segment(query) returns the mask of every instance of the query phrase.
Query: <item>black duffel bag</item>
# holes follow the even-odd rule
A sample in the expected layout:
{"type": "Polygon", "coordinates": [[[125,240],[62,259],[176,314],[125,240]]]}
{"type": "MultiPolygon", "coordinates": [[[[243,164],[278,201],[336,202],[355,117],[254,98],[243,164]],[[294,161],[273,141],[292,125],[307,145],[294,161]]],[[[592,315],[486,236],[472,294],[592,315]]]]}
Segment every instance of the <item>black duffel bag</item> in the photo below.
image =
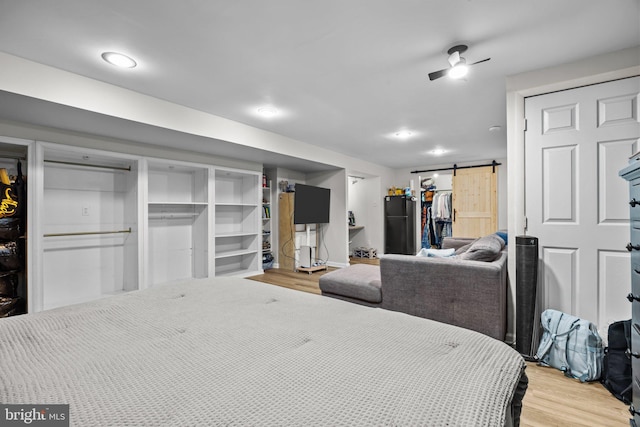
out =
{"type": "Polygon", "coordinates": [[[608,345],[605,349],[601,382],[615,397],[627,404],[631,404],[632,398],[632,369],[630,357],[631,351],[631,320],[613,322],[608,329],[608,345]]]}

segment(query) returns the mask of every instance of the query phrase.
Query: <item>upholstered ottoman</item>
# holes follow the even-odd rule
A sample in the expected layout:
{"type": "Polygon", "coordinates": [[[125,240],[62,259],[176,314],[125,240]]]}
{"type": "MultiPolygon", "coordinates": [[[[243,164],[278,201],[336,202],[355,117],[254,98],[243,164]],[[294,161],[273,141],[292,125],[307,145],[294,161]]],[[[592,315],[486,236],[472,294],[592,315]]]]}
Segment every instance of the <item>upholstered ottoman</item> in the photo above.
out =
{"type": "Polygon", "coordinates": [[[348,267],[339,269],[322,275],[319,280],[319,286],[323,295],[358,303],[366,305],[378,305],[382,300],[380,270],[379,266],[366,264],[356,264],[348,267]]]}

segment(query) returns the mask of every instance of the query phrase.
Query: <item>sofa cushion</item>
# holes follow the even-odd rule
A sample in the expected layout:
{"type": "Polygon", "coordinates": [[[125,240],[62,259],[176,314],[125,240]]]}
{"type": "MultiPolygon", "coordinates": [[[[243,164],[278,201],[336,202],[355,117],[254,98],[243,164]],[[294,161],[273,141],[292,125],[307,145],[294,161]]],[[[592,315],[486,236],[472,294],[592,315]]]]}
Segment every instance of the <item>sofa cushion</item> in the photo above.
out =
{"type": "Polygon", "coordinates": [[[356,264],[348,267],[339,269],[322,275],[319,280],[319,286],[322,292],[339,295],[362,300],[374,303],[378,303],[382,301],[380,270],[379,266],[366,264],[356,264]]]}
{"type": "Polygon", "coordinates": [[[491,262],[498,258],[504,246],[504,241],[498,235],[493,234],[491,235],[485,236],[472,243],[470,247],[463,253],[459,255],[459,259],[473,260],[491,262]]]}

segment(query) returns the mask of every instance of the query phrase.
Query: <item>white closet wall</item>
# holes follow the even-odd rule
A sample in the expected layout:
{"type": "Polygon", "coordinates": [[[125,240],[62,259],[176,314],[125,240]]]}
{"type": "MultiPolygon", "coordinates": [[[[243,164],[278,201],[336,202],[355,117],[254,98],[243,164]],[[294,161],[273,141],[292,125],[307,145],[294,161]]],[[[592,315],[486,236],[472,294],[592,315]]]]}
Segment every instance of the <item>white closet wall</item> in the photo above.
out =
{"type": "Polygon", "coordinates": [[[183,279],[208,277],[208,268],[208,192],[209,168],[205,166],[186,165],[181,163],[159,161],[155,160],[148,163],[148,268],[147,283],[151,286],[183,279]]]}
{"type": "Polygon", "coordinates": [[[137,160],[115,157],[87,150],[81,151],[48,148],[44,150],[43,175],[44,188],[41,202],[42,238],[42,271],[43,283],[42,308],[47,309],[78,302],[87,301],[107,295],[134,290],[138,288],[137,160]]]}

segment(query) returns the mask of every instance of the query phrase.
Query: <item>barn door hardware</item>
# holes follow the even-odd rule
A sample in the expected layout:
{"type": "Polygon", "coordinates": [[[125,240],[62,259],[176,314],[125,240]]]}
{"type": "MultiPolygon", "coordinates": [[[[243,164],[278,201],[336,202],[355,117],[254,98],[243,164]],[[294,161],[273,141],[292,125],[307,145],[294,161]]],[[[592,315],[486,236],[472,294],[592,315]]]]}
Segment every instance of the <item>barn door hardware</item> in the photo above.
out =
{"type": "Polygon", "coordinates": [[[412,174],[419,173],[427,172],[431,172],[446,171],[453,170],[453,175],[456,176],[457,170],[462,169],[476,168],[481,167],[492,166],[493,173],[496,173],[495,167],[502,164],[493,160],[490,164],[473,165],[465,166],[459,166],[455,164],[451,167],[433,169],[421,170],[417,170],[411,171],[412,174]]]}

